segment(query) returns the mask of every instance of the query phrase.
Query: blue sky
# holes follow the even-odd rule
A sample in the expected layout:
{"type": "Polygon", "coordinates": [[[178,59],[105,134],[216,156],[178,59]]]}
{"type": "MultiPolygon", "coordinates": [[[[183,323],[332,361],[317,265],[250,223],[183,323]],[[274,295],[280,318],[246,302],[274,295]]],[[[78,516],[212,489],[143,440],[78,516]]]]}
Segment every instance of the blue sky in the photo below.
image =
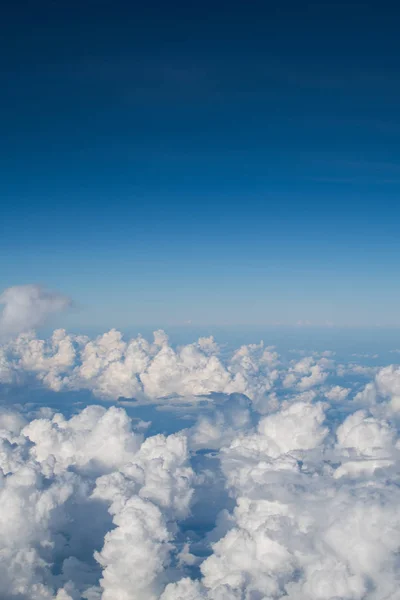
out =
{"type": "Polygon", "coordinates": [[[398,140],[400,131],[398,9],[347,2],[335,5],[292,2],[204,2],[199,6],[177,3],[86,2],[64,5],[47,1],[31,7],[17,2],[3,8],[0,109],[2,117],[1,165],[0,287],[39,282],[73,296],[77,307],[66,321],[68,325],[113,326],[125,327],[134,324],[264,325],[274,323],[293,324],[300,320],[317,324],[358,325],[399,325],[399,203],[400,169],[398,140]]]}

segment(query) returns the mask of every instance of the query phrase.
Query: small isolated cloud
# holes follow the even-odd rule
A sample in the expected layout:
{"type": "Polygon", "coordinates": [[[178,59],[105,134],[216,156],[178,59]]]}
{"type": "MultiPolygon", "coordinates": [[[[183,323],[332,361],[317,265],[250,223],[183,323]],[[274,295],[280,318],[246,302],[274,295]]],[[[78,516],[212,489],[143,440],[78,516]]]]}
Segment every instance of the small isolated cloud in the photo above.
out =
{"type": "Polygon", "coordinates": [[[350,389],[337,385],[336,385],[325,391],[324,395],[330,400],[334,402],[337,401],[344,401],[347,397],[349,395],[350,389]]]}
{"type": "Polygon", "coordinates": [[[52,314],[66,309],[71,303],[69,298],[59,293],[48,290],[38,285],[28,285],[14,286],[6,289],[0,296],[0,302],[3,306],[2,312],[0,318],[0,336],[8,337],[17,335],[21,333],[35,328],[44,324],[48,317],[52,314]]]}

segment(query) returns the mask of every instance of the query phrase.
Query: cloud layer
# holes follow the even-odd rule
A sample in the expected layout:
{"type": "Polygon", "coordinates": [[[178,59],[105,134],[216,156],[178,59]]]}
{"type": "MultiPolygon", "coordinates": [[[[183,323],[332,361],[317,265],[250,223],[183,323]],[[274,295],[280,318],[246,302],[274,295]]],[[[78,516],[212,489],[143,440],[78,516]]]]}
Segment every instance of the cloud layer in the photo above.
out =
{"type": "Polygon", "coordinates": [[[0,413],[0,597],[6,600],[278,600],[399,600],[400,552],[399,420],[400,368],[392,364],[366,373],[338,362],[330,353],[312,353],[299,359],[286,359],[262,343],[243,346],[231,352],[224,351],[209,337],[175,349],[163,331],[158,331],[151,342],[139,336],[126,342],[116,329],[93,339],[56,330],[48,341],[39,338],[27,332],[1,345],[0,377],[8,396],[35,383],[54,392],[85,389],[101,400],[137,399],[129,403],[132,419],[122,407],[91,405],[69,417],[44,407],[2,405],[0,413]],[[172,409],[181,417],[181,428],[176,433],[149,435],[135,416],[136,405],[161,407],[166,422],[172,409]],[[342,372],[351,372],[349,380],[341,381],[342,372]],[[184,421],[189,409],[193,420],[184,421]]]}
{"type": "Polygon", "coordinates": [[[0,382],[10,382],[20,380],[27,374],[33,375],[47,387],[55,391],[78,389],[89,389],[99,398],[115,400],[119,398],[156,399],[171,396],[199,396],[214,393],[240,393],[246,395],[261,412],[270,399],[268,395],[276,384],[286,390],[301,392],[307,392],[316,386],[322,385],[328,377],[332,361],[324,357],[309,357],[283,365],[277,352],[261,343],[244,345],[226,357],[212,337],[200,339],[193,343],[177,348],[172,348],[164,331],[156,331],[152,343],[140,336],[125,342],[120,331],[112,330],[94,339],[67,334],[64,330],[56,330],[49,340],[38,339],[33,333],[24,333],[3,346],[0,367],[0,382]]]}
{"type": "Polygon", "coordinates": [[[400,445],[396,426],[392,422],[372,416],[366,409],[355,411],[334,427],[327,417],[328,404],[297,402],[263,417],[247,433],[239,431],[219,449],[220,476],[234,504],[233,510],[223,509],[217,518],[215,531],[205,535],[203,542],[209,548],[208,557],[195,556],[199,533],[182,546],[182,526],[189,515],[196,516],[196,489],[213,497],[212,480],[199,462],[195,471],[188,449],[188,430],[168,436],[158,434],[144,440],[122,408],[91,406],[67,420],[59,413],[28,421],[22,414],[3,409],[0,416],[1,515],[0,520],[1,560],[0,594],[2,598],[76,600],[80,598],[138,600],[291,598],[298,600],[366,599],[399,598],[400,489],[398,483],[400,445]],[[193,578],[185,565],[200,563],[200,577],[193,578]]]}

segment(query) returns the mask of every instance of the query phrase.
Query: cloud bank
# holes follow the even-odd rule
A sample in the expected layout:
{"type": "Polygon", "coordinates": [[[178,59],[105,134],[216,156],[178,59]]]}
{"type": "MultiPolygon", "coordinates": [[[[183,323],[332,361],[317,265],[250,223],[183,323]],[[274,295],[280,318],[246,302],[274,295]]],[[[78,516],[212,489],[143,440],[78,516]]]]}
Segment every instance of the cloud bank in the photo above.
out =
{"type": "Polygon", "coordinates": [[[329,405],[319,402],[296,402],[260,418],[252,427],[238,431],[218,449],[219,474],[207,475],[207,468],[189,452],[189,429],[167,436],[157,434],[144,440],[122,408],[90,406],[69,419],[58,413],[29,421],[22,413],[3,409],[0,415],[1,518],[0,596],[5,599],[112,600],[140,600],[289,598],[298,600],[369,599],[397,599],[399,586],[400,503],[399,470],[400,443],[395,423],[373,416],[367,409],[355,411],[335,425],[327,417],[329,405]],[[233,509],[222,508],[212,533],[184,533],[184,524],[189,514],[195,523],[198,490],[213,500],[215,476],[221,480],[233,503],[233,509]],[[209,556],[195,555],[201,535],[209,556]],[[200,564],[200,574],[195,578],[187,565],[200,564]]]}
{"type": "Polygon", "coordinates": [[[212,393],[238,393],[246,395],[260,411],[269,406],[269,394],[277,384],[284,389],[301,393],[323,384],[328,377],[333,362],[323,357],[309,357],[283,365],[277,352],[261,343],[245,345],[226,356],[212,337],[200,339],[193,343],[176,348],[172,348],[164,331],[156,331],[152,343],[140,336],[125,342],[120,331],[112,330],[94,339],[67,334],[65,330],[56,330],[49,340],[38,339],[33,333],[24,333],[2,347],[0,382],[10,382],[23,379],[29,373],[53,391],[88,389],[97,397],[112,400],[120,398],[155,399],[171,396],[203,396],[212,393]]]}
{"type": "Polygon", "coordinates": [[[314,352],[299,359],[287,359],[263,343],[246,345],[227,353],[208,337],[175,349],[163,331],[156,331],[151,342],[140,336],[126,341],[116,329],[92,339],[57,330],[46,341],[26,332],[0,345],[0,383],[7,392],[0,410],[0,595],[3,600],[276,600],[400,600],[400,452],[399,429],[400,367],[392,365],[366,372],[338,362],[333,354],[314,352]],[[122,407],[91,405],[68,417],[49,408],[5,404],[7,397],[32,385],[55,392],[89,390],[94,397],[109,403],[129,398],[131,417],[122,407]],[[170,435],[148,435],[134,414],[137,406],[161,407],[166,421],[172,409],[181,417],[181,429],[170,435]],[[341,376],[351,371],[351,379],[342,382],[341,376]],[[190,423],[184,420],[189,408],[193,418],[190,423]]]}

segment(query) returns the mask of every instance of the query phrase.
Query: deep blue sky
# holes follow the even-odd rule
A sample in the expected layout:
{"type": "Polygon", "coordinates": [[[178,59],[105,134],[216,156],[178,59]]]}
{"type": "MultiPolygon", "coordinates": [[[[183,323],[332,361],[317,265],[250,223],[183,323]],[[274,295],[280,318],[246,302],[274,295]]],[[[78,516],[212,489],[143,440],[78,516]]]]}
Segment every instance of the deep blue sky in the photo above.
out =
{"type": "Polygon", "coordinates": [[[80,309],[70,317],[70,324],[127,326],[142,323],[254,324],[310,322],[358,325],[399,324],[400,206],[400,71],[399,12],[394,3],[272,2],[130,2],[126,1],[20,2],[3,2],[0,11],[1,76],[0,287],[37,281],[72,295],[80,309]]]}

